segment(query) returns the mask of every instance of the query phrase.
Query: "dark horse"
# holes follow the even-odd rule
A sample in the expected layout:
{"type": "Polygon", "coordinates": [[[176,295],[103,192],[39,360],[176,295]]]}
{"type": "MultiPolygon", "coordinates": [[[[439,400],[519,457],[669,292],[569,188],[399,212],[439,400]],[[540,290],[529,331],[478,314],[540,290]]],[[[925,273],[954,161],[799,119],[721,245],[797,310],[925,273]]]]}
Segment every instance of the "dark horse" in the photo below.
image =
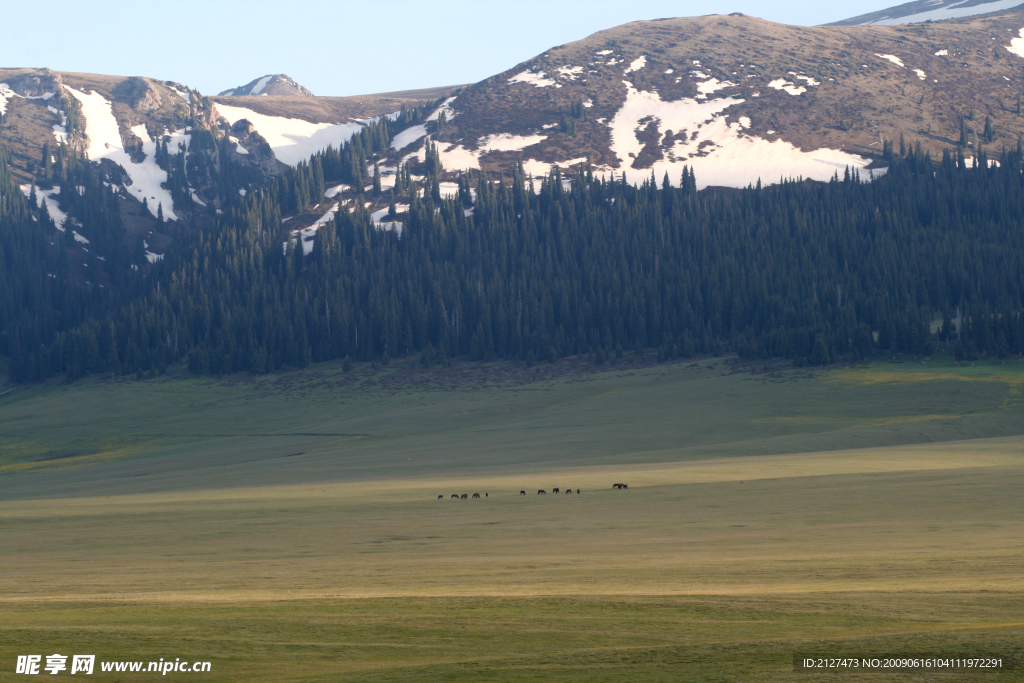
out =
{"type": "Polygon", "coordinates": [[[560,493],[560,489],[558,488],[553,488],[553,493],[556,494],[560,493]]]}
{"type": "Polygon", "coordinates": [[[472,498],[477,499],[481,498],[480,494],[478,493],[474,493],[472,496],[472,498]]]}
{"type": "Polygon", "coordinates": [[[452,494],[451,498],[454,499],[458,499],[459,497],[459,495],[457,494],[452,494]]]}
{"type": "Polygon", "coordinates": [[[613,483],[613,488],[618,489],[628,489],[628,485],[623,483],[615,483],[614,485],[613,483]]]}
{"type": "Polygon", "coordinates": [[[468,499],[468,494],[462,494],[460,498],[461,499],[463,500],[468,499]]]}
{"type": "Polygon", "coordinates": [[[526,494],[525,490],[521,490],[520,493],[520,495],[526,495],[526,494]]]}
{"type": "Polygon", "coordinates": [[[572,494],[572,489],[570,488],[571,489],[566,489],[565,493],[568,494],[572,494]]]}
{"type": "Polygon", "coordinates": [[[439,495],[438,498],[440,500],[441,500],[445,497],[443,495],[439,495]]]}
{"type": "Polygon", "coordinates": [[[544,490],[538,490],[538,495],[546,495],[546,491],[544,490]]]}

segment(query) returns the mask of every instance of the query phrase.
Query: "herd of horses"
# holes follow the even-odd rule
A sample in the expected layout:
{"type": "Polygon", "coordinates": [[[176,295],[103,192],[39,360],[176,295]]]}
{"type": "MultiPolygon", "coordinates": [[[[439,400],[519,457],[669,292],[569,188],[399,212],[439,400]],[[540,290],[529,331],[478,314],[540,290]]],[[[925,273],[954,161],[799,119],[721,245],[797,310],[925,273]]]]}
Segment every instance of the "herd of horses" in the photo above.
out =
{"type": "MultiPolygon", "coordinates": [[[[451,499],[466,500],[470,498],[469,494],[452,494],[451,499]]],[[[628,489],[628,485],[623,483],[614,483],[611,488],[618,490],[628,489]]],[[[547,495],[547,491],[543,489],[537,491],[537,495],[547,495]]],[[[552,493],[557,494],[563,492],[557,487],[552,489],[552,493]]],[[[471,497],[475,499],[481,498],[480,493],[473,493],[471,497]]],[[[565,494],[572,494],[573,490],[569,488],[564,491],[565,494]]],[[[438,496],[438,500],[442,500],[446,497],[443,494],[438,496]]],[[[526,490],[521,490],[519,495],[526,495],[526,490]]],[[[577,495],[581,494],[581,490],[577,488],[576,493],[577,495]]],[[[489,493],[485,493],[483,497],[488,497],[489,493]]]]}

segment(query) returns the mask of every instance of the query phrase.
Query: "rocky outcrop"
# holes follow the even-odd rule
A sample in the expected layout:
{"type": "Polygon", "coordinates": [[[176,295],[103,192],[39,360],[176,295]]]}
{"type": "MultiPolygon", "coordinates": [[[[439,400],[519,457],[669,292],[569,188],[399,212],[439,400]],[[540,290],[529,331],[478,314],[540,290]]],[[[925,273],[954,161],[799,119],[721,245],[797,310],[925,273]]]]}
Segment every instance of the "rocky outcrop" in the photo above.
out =
{"type": "Polygon", "coordinates": [[[114,88],[113,93],[117,99],[126,103],[137,113],[142,114],[158,111],[163,103],[163,98],[152,82],[148,78],[135,77],[124,80],[114,88]]]}
{"type": "Polygon", "coordinates": [[[12,91],[24,97],[41,97],[49,93],[60,93],[62,86],[61,75],[46,68],[4,79],[8,86],[12,91]]]}

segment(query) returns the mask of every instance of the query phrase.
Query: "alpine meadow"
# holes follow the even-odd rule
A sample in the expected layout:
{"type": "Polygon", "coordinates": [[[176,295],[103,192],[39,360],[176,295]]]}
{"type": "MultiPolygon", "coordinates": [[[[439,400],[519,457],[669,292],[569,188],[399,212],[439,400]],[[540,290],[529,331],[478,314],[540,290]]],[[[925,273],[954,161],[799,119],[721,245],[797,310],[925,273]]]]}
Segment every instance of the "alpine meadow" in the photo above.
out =
{"type": "MultiPolygon", "coordinates": [[[[707,0],[702,17],[633,21],[554,48],[475,83],[343,97],[314,95],[302,73],[245,76],[213,97],[178,81],[13,66],[0,69],[0,680],[86,675],[105,681],[530,682],[1024,681],[1024,4],[1002,0],[932,0],[883,9],[861,2],[846,20],[815,27],[771,23],[707,0]]],[[[266,14],[290,11],[277,1],[236,10],[266,14]]]]}

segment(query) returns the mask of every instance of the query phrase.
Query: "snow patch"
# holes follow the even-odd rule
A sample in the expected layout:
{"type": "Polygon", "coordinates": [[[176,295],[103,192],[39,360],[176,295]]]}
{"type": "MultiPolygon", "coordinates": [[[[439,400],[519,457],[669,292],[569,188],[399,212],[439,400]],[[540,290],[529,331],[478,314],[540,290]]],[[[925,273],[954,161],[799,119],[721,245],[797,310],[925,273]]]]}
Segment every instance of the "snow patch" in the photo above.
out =
{"type": "Polygon", "coordinates": [[[87,238],[73,230],[72,231],[74,240],[82,244],[88,244],[91,242],[87,238]]]}
{"type": "Polygon", "coordinates": [[[821,83],[811,77],[801,74],[797,74],[790,71],[790,75],[794,76],[797,79],[803,80],[810,86],[815,87],[820,85],[821,83]]]}
{"type": "Polygon", "coordinates": [[[12,91],[7,83],[0,83],[0,116],[6,113],[7,104],[8,100],[18,95],[12,91]]]}
{"type": "Polygon", "coordinates": [[[937,51],[934,56],[948,56],[949,52],[948,49],[944,49],[937,51]]]}
{"type": "Polygon", "coordinates": [[[427,132],[424,124],[410,127],[394,136],[391,145],[391,149],[400,150],[417,141],[426,136],[427,132]]]}
{"type": "Polygon", "coordinates": [[[261,94],[269,82],[273,77],[269,75],[260,79],[254,86],[251,90],[249,94],[252,95],[257,95],[261,94]]]}
{"type": "Polygon", "coordinates": [[[639,183],[650,178],[652,169],[659,180],[666,172],[674,184],[679,182],[683,166],[688,165],[695,170],[701,188],[709,185],[743,187],[758,182],[775,182],[780,178],[801,177],[824,181],[847,167],[863,169],[870,163],[870,159],[827,148],[805,152],[783,140],[771,141],[744,133],[750,120],[730,124],[723,113],[731,107],[744,103],[742,99],[724,98],[712,100],[683,99],[671,102],[663,101],[658,93],[639,91],[627,84],[627,100],[611,122],[612,151],[620,161],[619,174],[624,171],[629,182],[639,183]],[[631,165],[644,146],[635,136],[641,120],[657,121],[659,131],[687,131],[685,139],[676,141],[661,160],[655,161],[651,167],[635,169],[631,165]]]}
{"type": "Polygon", "coordinates": [[[927,77],[925,72],[923,70],[919,69],[914,69],[913,72],[917,75],[920,80],[926,80],[927,77]]]}
{"type": "Polygon", "coordinates": [[[241,145],[238,139],[232,136],[229,136],[229,141],[235,144],[236,148],[236,152],[243,155],[247,155],[249,154],[248,150],[241,145]]]}
{"type": "Polygon", "coordinates": [[[522,83],[531,84],[538,88],[555,86],[556,87],[562,87],[554,80],[546,77],[545,71],[540,71],[535,73],[528,70],[509,78],[508,83],[522,83]]]}
{"type": "MultiPolygon", "coordinates": [[[[57,229],[62,232],[65,230],[64,225],[67,219],[67,214],[60,210],[57,199],[60,192],[60,186],[55,186],[50,190],[44,190],[36,186],[36,196],[37,208],[42,208],[45,202],[46,208],[57,229]]],[[[29,184],[20,185],[20,189],[26,198],[30,198],[33,185],[29,184]]]]}
{"type": "Polygon", "coordinates": [[[770,87],[777,90],[784,91],[793,96],[798,96],[808,91],[806,87],[801,86],[797,86],[793,83],[780,78],[772,81],[767,85],[770,87]]]}
{"type": "Polygon", "coordinates": [[[1019,33],[1020,37],[1012,38],[1009,46],[1005,46],[1008,51],[1020,57],[1024,58],[1024,28],[1022,28],[1019,33]]]}
{"type": "Polygon", "coordinates": [[[548,136],[542,135],[532,135],[518,136],[510,134],[494,134],[480,141],[479,146],[481,153],[492,151],[519,151],[525,148],[546,140],[548,136]]]}
{"type": "Polygon", "coordinates": [[[88,140],[87,155],[91,161],[110,160],[124,168],[131,181],[131,186],[126,188],[127,193],[141,202],[145,200],[151,215],[156,216],[161,205],[165,220],[177,220],[170,192],[161,186],[167,181],[167,173],[155,163],[156,142],[148,136],[145,125],[139,125],[132,128],[132,132],[142,140],[144,157],[142,163],[134,163],[123,147],[117,121],[113,114],[111,103],[98,93],[86,93],[64,86],[81,104],[86,123],[86,133],[88,140]]]}
{"type": "Polygon", "coordinates": [[[523,163],[524,172],[529,177],[537,179],[542,179],[549,176],[555,167],[559,167],[563,171],[570,171],[581,164],[586,164],[588,159],[585,157],[552,163],[531,159],[525,160],[523,163]]]}
{"type": "Polygon", "coordinates": [[[710,80],[697,84],[697,90],[698,92],[697,99],[706,99],[708,95],[723,89],[736,86],[737,85],[729,81],[720,82],[717,78],[711,78],[710,80]]]}
{"type": "Polygon", "coordinates": [[[876,56],[884,60],[886,60],[902,68],[906,68],[902,60],[894,55],[888,54],[880,54],[876,53],[875,57],[876,56]]]}
{"type": "Polygon", "coordinates": [[[368,121],[356,121],[342,124],[314,123],[298,119],[264,115],[246,108],[219,104],[215,108],[232,125],[239,120],[245,119],[252,123],[255,129],[266,139],[277,159],[290,166],[295,166],[301,161],[307,161],[312,154],[323,150],[332,145],[337,148],[350,139],[352,135],[359,132],[368,121]]]}
{"type": "Polygon", "coordinates": [[[578,75],[582,74],[584,67],[580,66],[562,66],[557,69],[558,74],[563,78],[570,80],[576,80],[578,75]]]}
{"type": "Polygon", "coordinates": [[[613,50],[608,49],[596,52],[596,55],[601,56],[605,56],[613,53],[613,50]]]}
{"type": "Polygon", "coordinates": [[[333,187],[327,189],[323,195],[327,198],[332,198],[336,196],[341,192],[349,190],[351,186],[344,184],[340,184],[333,187]]]}
{"type": "Polygon", "coordinates": [[[641,56],[633,61],[628,68],[624,72],[624,76],[632,72],[637,71],[645,67],[647,60],[646,56],[641,56]]]}

